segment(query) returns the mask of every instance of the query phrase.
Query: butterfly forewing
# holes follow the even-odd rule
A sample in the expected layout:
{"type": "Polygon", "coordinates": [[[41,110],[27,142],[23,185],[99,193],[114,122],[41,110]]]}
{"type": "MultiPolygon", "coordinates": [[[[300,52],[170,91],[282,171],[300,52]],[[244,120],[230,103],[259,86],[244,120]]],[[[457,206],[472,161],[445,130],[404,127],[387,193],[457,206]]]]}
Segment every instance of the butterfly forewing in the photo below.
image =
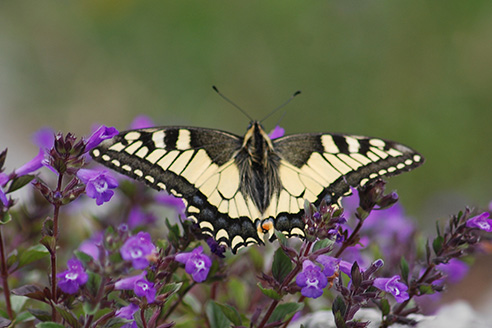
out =
{"type": "Polygon", "coordinates": [[[299,202],[299,213],[303,208],[301,200],[306,199],[314,203],[319,204],[323,198],[329,203],[336,203],[341,197],[350,193],[350,186],[354,187],[363,186],[369,181],[381,177],[395,175],[419,166],[423,163],[423,158],[420,154],[406,146],[394,142],[376,138],[336,134],[321,134],[302,134],[283,137],[273,141],[274,147],[283,160],[280,168],[283,186],[292,198],[302,196],[299,202]]]}
{"type": "Polygon", "coordinates": [[[209,234],[219,242],[223,242],[234,249],[253,243],[261,243],[252,218],[259,218],[259,213],[249,198],[240,192],[239,172],[233,158],[242,144],[242,138],[222,131],[208,129],[184,127],[164,127],[143,129],[122,132],[110,140],[106,140],[91,152],[95,160],[127,176],[144,182],[157,190],[165,190],[178,197],[182,197],[186,205],[188,217],[198,223],[203,233],[209,234]]]}

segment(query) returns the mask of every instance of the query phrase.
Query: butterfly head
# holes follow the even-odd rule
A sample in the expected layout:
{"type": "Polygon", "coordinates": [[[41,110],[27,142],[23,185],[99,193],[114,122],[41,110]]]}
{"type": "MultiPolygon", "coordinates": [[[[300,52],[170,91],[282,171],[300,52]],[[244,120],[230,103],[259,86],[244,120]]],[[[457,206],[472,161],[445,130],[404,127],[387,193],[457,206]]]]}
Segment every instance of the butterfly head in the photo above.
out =
{"type": "Polygon", "coordinates": [[[252,121],[249,126],[244,137],[243,148],[247,149],[250,154],[261,154],[273,149],[273,146],[271,140],[259,121],[252,121]]]}

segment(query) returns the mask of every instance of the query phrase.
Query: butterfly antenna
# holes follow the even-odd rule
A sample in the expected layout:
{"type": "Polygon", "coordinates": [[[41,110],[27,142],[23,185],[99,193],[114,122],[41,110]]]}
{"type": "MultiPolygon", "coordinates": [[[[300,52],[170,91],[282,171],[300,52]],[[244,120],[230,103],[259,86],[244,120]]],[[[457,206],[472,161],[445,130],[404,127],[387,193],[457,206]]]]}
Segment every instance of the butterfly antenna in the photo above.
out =
{"type": "Polygon", "coordinates": [[[298,90],[285,102],[276,108],[265,117],[261,120],[260,119],[260,123],[262,122],[268,118],[279,110],[285,106],[297,96],[298,95],[302,93],[300,92],[302,91],[298,90]]]}
{"type": "Polygon", "coordinates": [[[253,119],[241,108],[228,98],[219,91],[215,85],[212,86],[212,87],[214,91],[226,101],[232,105],[240,111],[251,121],[253,121],[253,119]]]}

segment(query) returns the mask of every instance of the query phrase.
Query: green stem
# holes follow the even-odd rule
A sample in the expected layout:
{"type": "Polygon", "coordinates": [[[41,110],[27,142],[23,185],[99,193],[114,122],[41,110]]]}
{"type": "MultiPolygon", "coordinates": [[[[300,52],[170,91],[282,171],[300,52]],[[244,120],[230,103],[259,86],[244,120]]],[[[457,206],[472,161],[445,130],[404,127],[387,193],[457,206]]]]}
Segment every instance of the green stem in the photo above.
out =
{"type": "Polygon", "coordinates": [[[13,314],[10,297],[10,291],[8,283],[8,272],[5,254],[4,244],[2,231],[2,227],[0,225],[0,251],[1,271],[1,275],[5,297],[6,307],[7,313],[10,319],[12,320],[13,318],[13,314]]]}

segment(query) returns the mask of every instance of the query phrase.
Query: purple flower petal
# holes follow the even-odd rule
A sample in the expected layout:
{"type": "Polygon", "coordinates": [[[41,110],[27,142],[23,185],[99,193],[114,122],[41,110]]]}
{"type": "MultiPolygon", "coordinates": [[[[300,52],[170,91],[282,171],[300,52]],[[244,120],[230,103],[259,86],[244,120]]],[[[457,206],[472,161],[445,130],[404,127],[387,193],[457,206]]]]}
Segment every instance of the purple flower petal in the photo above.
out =
{"type": "Polygon", "coordinates": [[[285,129],[277,125],[268,135],[271,140],[284,136],[285,132],[285,129]]]}
{"type": "Polygon", "coordinates": [[[340,262],[342,260],[326,255],[319,255],[316,260],[316,261],[322,265],[323,265],[323,273],[326,277],[330,277],[332,276],[338,271],[340,262]]]}
{"type": "Polygon", "coordinates": [[[19,168],[15,170],[15,174],[18,176],[22,176],[30,173],[35,171],[39,169],[43,166],[43,162],[45,158],[45,151],[42,149],[40,149],[39,153],[31,160],[23,165],[19,168]]]}
{"type": "Polygon", "coordinates": [[[141,278],[143,279],[140,279],[135,282],[134,291],[137,296],[142,297],[146,297],[147,301],[149,304],[155,302],[156,290],[153,286],[155,285],[153,283],[148,281],[146,278],[141,278]]]}
{"type": "Polygon", "coordinates": [[[492,232],[492,219],[489,219],[490,214],[487,211],[476,216],[471,218],[466,222],[466,226],[470,228],[477,228],[484,231],[488,232],[492,232]]]}
{"type": "Polygon", "coordinates": [[[132,266],[137,270],[146,268],[149,264],[149,261],[147,257],[153,253],[156,247],[152,244],[150,234],[141,231],[135,236],[128,238],[124,244],[120,249],[120,253],[123,259],[127,261],[132,261],[132,266]]]}
{"type": "Polygon", "coordinates": [[[133,316],[135,312],[139,309],[139,306],[133,303],[131,303],[127,306],[123,307],[116,311],[115,315],[118,317],[125,319],[130,320],[134,319],[133,316]]]}
{"type": "Polygon", "coordinates": [[[316,298],[320,297],[323,293],[323,289],[327,286],[328,282],[327,278],[321,271],[321,269],[312,262],[306,259],[303,263],[303,268],[301,272],[297,275],[296,279],[296,283],[301,289],[301,294],[306,297],[312,298],[316,298]]]}
{"type": "Polygon", "coordinates": [[[110,173],[104,170],[100,171],[96,170],[80,169],[77,173],[77,175],[86,186],[86,194],[91,198],[96,199],[96,204],[101,205],[105,202],[110,200],[114,193],[111,189],[117,188],[118,184],[117,180],[110,175],[110,173]]]}
{"type": "Polygon", "coordinates": [[[173,207],[176,211],[178,216],[182,218],[186,218],[185,211],[186,208],[184,203],[182,199],[180,198],[175,197],[171,195],[163,193],[158,193],[155,198],[156,202],[157,202],[165,206],[173,207]]]}
{"type": "Polygon", "coordinates": [[[148,303],[153,303],[155,300],[156,290],[153,286],[155,285],[146,279],[146,273],[145,271],[138,275],[126,278],[120,280],[115,283],[115,290],[133,290],[136,295],[140,297],[146,297],[148,303]]]}
{"type": "Polygon", "coordinates": [[[212,262],[210,258],[207,255],[203,254],[203,247],[199,246],[191,252],[187,253],[180,253],[175,256],[175,260],[181,263],[185,263],[185,270],[188,274],[192,275],[193,280],[197,282],[201,282],[205,281],[208,275],[212,262]]]}
{"type": "Polygon", "coordinates": [[[33,134],[33,138],[32,139],[34,144],[36,144],[39,148],[44,150],[51,149],[54,145],[55,136],[55,132],[52,128],[44,127],[46,128],[42,128],[33,134]]]}
{"type": "Polygon", "coordinates": [[[62,291],[68,294],[75,294],[79,290],[80,286],[85,284],[88,280],[88,276],[84,269],[82,264],[79,260],[75,259],[70,259],[67,263],[68,270],[67,270],[56,275],[59,280],[58,285],[62,291]]]}
{"type": "Polygon", "coordinates": [[[141,279],[145,279],[146,274],[145,270],[144,272],[142,272],[138,275],[133,276],[121,279],[115,283],[115,289],[118,290],[133,290],[136,282],[137,281],[141,279]]]}
{"type": "Polygon", "coordinates": [[[467,274],[469,270],[469,266],[464,262],[454,258],[447,263],[442,263],[436,266],[436,270],[437,269],[442,272],[446,275],[446,281],[453,284],[457,283],[463,279],[467,274]]]}
{"type": "Polygon", "coordinates": [[[4,207],[7,207],[9,203],[8,199],[6,195],[6,194],[0,186],[0,200],[4,207]]]}
{"type": "Polygon", "coordinates": [[[86,152],[94,148],[100,144],[103,140],[109,139],[118,134],[118,130],[117,130],[113,127],[107,127],[103,125],[101,125],[89,138],[86,144],[85,148],[85,152],[86,152]]]}
{"type": "Polygon", "coordinates": [[[140,115],[136,116],[130,125],[130,129],[139,129],[151,127],[155,126],[155,125],[150,117],[145,115],[140,115]]]}
{"type": "Polygon", "coordinates": [[[409,294],[407,293],[408,287],[403,283],[399,282],[400,278],[399,274],[389,278],[376,278],[374,281],[373,286],[379,289],[392,294],[395,298],[398,303],[401,303],[409,299],[409,294]]]}
{"type": "Polygon", "coordinates": [[[148,226],[153,224],[156,222],[157,218],[153,215],[149,213],[145,213],[141,208],[140,206],[134,206],[130,211],[129,215],[128,216],[128,226],[132,229],[139,226],[148,226]]]}

